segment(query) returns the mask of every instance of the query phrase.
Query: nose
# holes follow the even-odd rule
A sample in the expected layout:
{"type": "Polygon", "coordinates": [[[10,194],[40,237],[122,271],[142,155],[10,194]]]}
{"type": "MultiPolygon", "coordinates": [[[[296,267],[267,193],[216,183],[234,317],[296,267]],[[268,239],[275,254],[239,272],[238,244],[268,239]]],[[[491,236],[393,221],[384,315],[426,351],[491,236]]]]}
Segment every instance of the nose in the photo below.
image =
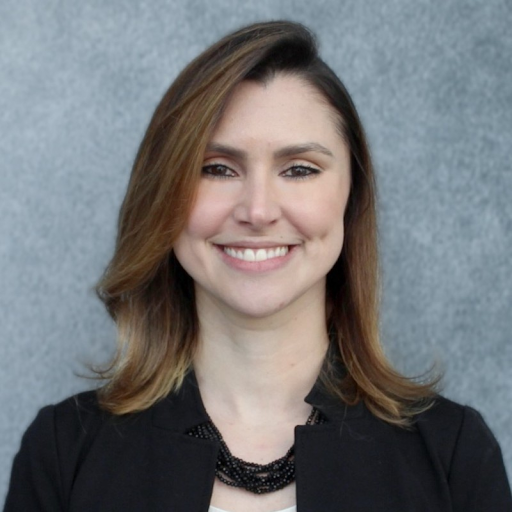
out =
{"type": "Polygon", "coordinates": [[[254,173],[246,178],[243,184],[243,189],[240,194],[238,201],[234,210],[234,216],[236,221],[249,226],[254,229],[261,229],[276,222],[279,218],[281,214],[281,208],[279,202],[279,195],[275,184],[271,175],[264,173],[254,173]]]}

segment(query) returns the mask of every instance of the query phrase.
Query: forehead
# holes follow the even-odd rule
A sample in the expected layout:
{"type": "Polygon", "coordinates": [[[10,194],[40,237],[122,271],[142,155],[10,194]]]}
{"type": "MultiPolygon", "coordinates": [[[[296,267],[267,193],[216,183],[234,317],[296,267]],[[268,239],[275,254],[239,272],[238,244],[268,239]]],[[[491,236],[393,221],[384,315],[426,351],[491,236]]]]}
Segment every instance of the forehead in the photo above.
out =
{"type": "Polygon", "coordinates": [[[223,113],[212,134],[212,140],[222,139],[226,137],[241,139],[245,137],[271,139],[275,136],[275,142],[297,142],[296,139],[305,138],[309,140],[313,136],[340,141],[340,115],[328,102],[321,92],[303,79],[297,76],[280,74],[266,82],[246,81],[242,82],[235,88],[224,109],[223,113]]]}

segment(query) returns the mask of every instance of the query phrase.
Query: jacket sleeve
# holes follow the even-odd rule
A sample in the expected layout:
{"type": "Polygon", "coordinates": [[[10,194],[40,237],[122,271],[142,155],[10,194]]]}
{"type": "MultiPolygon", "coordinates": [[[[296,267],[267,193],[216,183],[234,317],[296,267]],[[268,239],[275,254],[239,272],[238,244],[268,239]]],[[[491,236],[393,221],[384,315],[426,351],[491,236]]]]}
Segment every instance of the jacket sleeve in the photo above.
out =
{"type": "Polygon", "coordinates": [[[4,512],[59,512],[64,511],[62,499],[62,489],[55,432],[55,411],[53,406],[49,406],[42,409],[24,434],[20,449],[15,458],[13,464],[9,488],[5,504],[4,512]]]}
{"type": "Polygon", "coordinates": [[[480,512],[484,511],[501,512],[512,512],[512,496],[500,448],[497,441],[479,413],[470,407],[465,407],[462,423],[459,432],[448,478],[451,491],[454,512],[480,512]]]}

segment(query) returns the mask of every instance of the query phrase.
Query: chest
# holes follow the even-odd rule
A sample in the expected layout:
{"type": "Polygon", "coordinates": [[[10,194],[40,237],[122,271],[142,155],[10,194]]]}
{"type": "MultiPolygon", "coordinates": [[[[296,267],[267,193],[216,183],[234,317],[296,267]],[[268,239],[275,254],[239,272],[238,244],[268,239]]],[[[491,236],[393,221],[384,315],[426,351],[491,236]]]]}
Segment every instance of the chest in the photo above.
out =
{"type": "MultiPolygon", "coordinates": [[[[420,440],[412,435],[404,441],[387,432],[380,432],[367,428],[363,423],[353,422],[343,425],[322,425],[311,427],[297,427],[295,431],[296,474],[295,488],[290,487],[283,496],[283,501],[266,510],[278,510],[292,504],[295,496],[298,512],[387,512],[394,510],[415,512],[450,511],[451,505],[445,477],[438,470],[420,440]]],[[[154,429],[143,437],[127,434],[121,436],[115,431],[104,433],[96,439],[77,472],[69,495],[70,511],[75,512],[120,510],[124,512],[147,510],[158,512],[207,512],[211,502],[219,505],[229,502],[216,483],[215,470],[218,448],[215,442],[199,439],[162,429],[154,429]]],[[[252,512],[247,501],[241,511],[252,512]]]]}

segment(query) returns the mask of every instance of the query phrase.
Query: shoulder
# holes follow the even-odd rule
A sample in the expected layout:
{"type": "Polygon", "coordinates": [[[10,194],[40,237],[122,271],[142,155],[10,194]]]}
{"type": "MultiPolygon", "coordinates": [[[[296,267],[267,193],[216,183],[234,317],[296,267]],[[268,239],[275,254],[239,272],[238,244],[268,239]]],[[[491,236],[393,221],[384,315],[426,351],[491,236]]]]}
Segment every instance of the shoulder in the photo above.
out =
{"type": "Polygon", "coordinates": [[[24,434],[19,451],[14,459],[5,510],[35,510],[35,503],[44,504],[45,510],[61,510],[66,500],[67,490],[75,475],[78,460],[86,454],[88,444],[104,420],[104,413],[100,410],[95,392],[89,391],[69,398],[57,404],[42,408],[24,434]]]}
{"type": "Polygon", "coordinates": [[[75,466],[85,452],[97,433],[108,420],[109,414],[100,409],[96,391],[87,391],[68,398],[56,404],[43,407],[38,413],[24,435],[19,456],[29,458],[42,464],[64,464],[63,474],[71,471],[71,466],[75,466]]]}
{"type": "Polygon", "coordinates": [[[487,448],[494,449],[499,447],[497,441],[481,415],[478,411],[469,406],[459,404],[441,396],[437,396],[429,409],[418,415],[416,418],[415,424],[424,437],[434,440],[447,448],[451,447],[455,449],[455,445],[462,440],[469,440],[481,443],[487,448]]]}
{"type": "Polygon", "coordinates": [[[468,450],[475,451],[474,442],[482,452],[499,450],[499,446],[494,436],[481,415],[478,411],[469,406],[459,404],[441,396],[437,396],[433,402],[430,408],[416,417],[415,425],[429,447],[434,448],[443,459],[443,465],[448,471],[451,465],[453,456],[458,452],[468,450]]]}
{"type": "Polygon", "coordinates": [[[32,438],[40,439],[42,435],[59,438],[64,435],[66,437],[84,438],[93,430],[105,421],[107,414],[100,409],[98,402],[96,391],[87,391],[68,398],[56,404],[46,406],[41,409],[32,423],[27,430],[24,440],[32,438]]]}
{"type": "Polygon", "coordinates": [[[118,416],[104,410],[100,407],[97,391],[87,391],[67,398],[59,403],[42,408],[24,435],[22,446],[33,443],[38,446],[45,445],[47,451],[51,450],[53,456],[58,457],[60,466],[79,467],[92,445],[100,443],[105,449],[117,442],[127,438],[133,439],[144,434],[151,419],[153,407],[141,412],[118,416]],[[40,443],[43,438],[46,443],[40,443]]]}
{"type": "Polygon", "coordinates": [[[128,446],[140,447],[147,437],[148,425],[151,421],[152,409],[124,416],[116,416],[101,409],[96,391],[88,391],[70,397],[56,404],[44,407],[40,410],[22,438],[21,446],[13,462],[11,478],[5,510],[48,510],[57,511],[66,509],[74,483],[94,453],[94,472],[100,471],[105,463],[115,461],[115,455],[122,452],[128,446]]]}
{"type": "Polygon", "coordinates": [[[450,489],[456,510],[508,510],[512,503],[508,481],[499,444],[480,413],[472,407],[461,405],[439,395],[434,402],[431,408],[417,416],[415,425],[423,440],[434,464],[445,477],[450,489]]]}

